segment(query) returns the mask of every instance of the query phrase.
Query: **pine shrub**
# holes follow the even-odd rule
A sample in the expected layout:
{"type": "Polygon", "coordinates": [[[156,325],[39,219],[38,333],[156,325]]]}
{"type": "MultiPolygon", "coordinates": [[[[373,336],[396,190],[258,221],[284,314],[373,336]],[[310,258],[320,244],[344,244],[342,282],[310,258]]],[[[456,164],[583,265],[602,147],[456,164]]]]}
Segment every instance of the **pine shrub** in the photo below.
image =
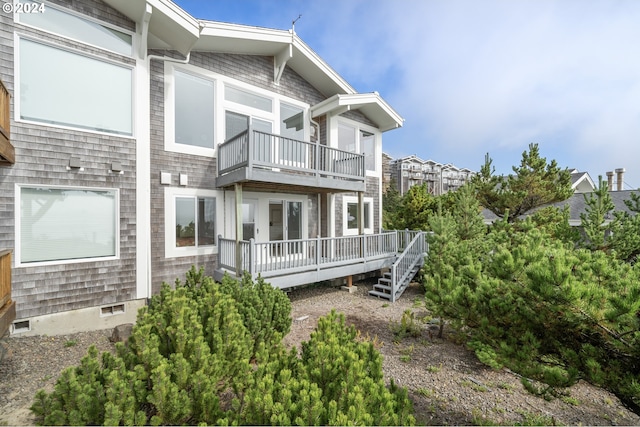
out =
{"type": "Polygon", "coordinates": [[[397,425],[414,423],[407,391],[392,384],[387,388],[383,381],[381,356],[370,342],[357,342],[355,328],[345,326],[344,316],[333,313],[320,321],[309,342],[303,344],[302,356],[298,356],[296,348],[286,351],[280,339],[290,328],[290,303],[283,293],[260,280],[255,283],[247,276],[240,283],[228,277],[220,285],[192,267],[183,286],[178,280],[174,290],[164,283],[159,294],[153,297],[148,307],[142,309],[127,345],[117,344],[115,354],[105,353],[100,357],[93,346],[78,366],[64,370],[52,392],[38,391],[31,409],[40,425],[294,425],[397,425]]]}

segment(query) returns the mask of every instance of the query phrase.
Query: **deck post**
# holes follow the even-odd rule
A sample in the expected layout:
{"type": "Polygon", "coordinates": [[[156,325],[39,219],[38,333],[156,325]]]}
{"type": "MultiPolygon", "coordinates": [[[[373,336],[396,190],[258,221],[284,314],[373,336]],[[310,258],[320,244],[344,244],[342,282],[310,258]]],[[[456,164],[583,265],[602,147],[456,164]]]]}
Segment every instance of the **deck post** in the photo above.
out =
{"type": "Polygon", "coordinates": [[[249,272],[252,279],[255,279],[254,275],[255,273],[255,259],[256,259],[255,255],[256,249],[255,244],[255,240],[256,239],[252,238],[249,241],[249,272]]]}
{"type": "Polygon", "coordinates": [[[359,232],[361,242],[360,247],[360,258],[364,257],[364,192],[358,192],[358,216],[357,220],[358,226],[358,234],[359,232]]]}
{"type": "Polygon", "coordinates": [[[316,253],[315,255],[316,271],[320,271],[321,252],[322,248],[321,247],[321,242],[320,235],[317,235],[316,240],[316,253]]]}
{"type": "Polygon", "coordinates": [[[235,217],[236,227],[235,233],[236,239],[235,257],[236,269],[236,276],[241,278],[242,274],[242,254],[240,240],[241,242],[242,230],[242,184],[236,182],[234,185],[236,206],[235,207],[236,219],[235,217]]]}

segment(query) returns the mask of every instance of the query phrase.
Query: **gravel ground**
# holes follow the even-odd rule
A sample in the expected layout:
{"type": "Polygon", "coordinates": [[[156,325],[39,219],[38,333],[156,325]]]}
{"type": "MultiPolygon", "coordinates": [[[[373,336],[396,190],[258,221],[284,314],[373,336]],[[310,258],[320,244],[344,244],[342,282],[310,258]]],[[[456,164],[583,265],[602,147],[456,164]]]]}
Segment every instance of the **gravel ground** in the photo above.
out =
{"type": "MultiPolygon", "coordinates": [[[[571,425],[640,425],[640,417],[629,411],[610,393],[582,382],[571,388],[565,398],[549,401],[529,395],[523,388],[517,375],[506,371],[491,370],[480,364],[471,352],[451,341],[437,339],[432,333],[434,326],[421,321],[428,317],[417,285],[413,283],[395,304],[367,296],[372,284],[359,283],[355,292],[351,293],[334,288],[318,287],[295,290],[289,293],[293,305],[291,333],[285,338],[286,345],[296,345],[308,339],[319,318],[334,309],[345,314],[348,323],[354,324],[364,336],[374,340],[384,358],[383,369],[386,377],[407,388],[413,401],[418,424],[431,425],[470,425],[478,422],[511,425],[537,421],[544,424],[571,425]],[[419,337],[406,337],[394,343],[393,326],[399,322],[405,310],[411,310],[421,330],[419,337]]],[[[114,349],[109,340],[112,331],[96,331],[65,336],[12,338],[5,339],[3,344],[9,352],[0,365],[0,425],[31,425],[35,422],[29,410],[35,392],[41,388],[52,389],[57,377],[65,367],[76,365],[92,343],[102,351],[114,349]]]]}

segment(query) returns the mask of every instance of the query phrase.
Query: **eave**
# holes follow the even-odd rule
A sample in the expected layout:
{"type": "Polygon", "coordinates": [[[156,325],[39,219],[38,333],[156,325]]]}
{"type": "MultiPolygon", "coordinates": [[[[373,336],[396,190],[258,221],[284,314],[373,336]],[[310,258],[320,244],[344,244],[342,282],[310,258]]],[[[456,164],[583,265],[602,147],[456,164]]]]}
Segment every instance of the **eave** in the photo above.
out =
{"type": "Polygon", "coordinates": [[[383,132],[401,127],[405,120],[376,93],[375,93],[356,94],[337,94],[311,107],[311,113],[313,118],[328,114],[339,114],[351,110],[358,110],[374,122],[383,132]]]}
{"type": "Polygon", "coordinates": [[[126,16],[134,22],[141,23],[145,14],[151,11],[149,21],[147,47],[151,49],[170,49],[175,50],[185,56],[199,38],[200,28],[199,21],[171,1],[165,0],[149,0],[143,1],[121,0],[104,0],[104,2],[126,16]]]}

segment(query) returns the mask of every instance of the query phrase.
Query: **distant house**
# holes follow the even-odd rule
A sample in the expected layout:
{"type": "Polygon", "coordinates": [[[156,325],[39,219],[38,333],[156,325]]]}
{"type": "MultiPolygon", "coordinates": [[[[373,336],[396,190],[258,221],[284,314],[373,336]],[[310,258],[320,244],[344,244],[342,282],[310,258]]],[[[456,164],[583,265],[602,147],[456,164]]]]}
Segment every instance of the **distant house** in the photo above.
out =
{"type": "Polygon", "coordinates": [[[466,168],[459,168],[451,164],[442,164],[432,160],[424,160],[414,155],[410,155],[402,158],[391,160],[390,164],[391,174],[395,180],[398,191],[403,195],[413,186],[425,184],[430,194],[438,195],[453,191],[459,188],[471,179],[474,174],[474,172],[466,168]]]}
{"type": "MultiPolygon", "coordinates": [[[[382,135],[403,125],[403,118],[377,93],[359,93],[293,32],[196,19],[169,0],[56,0],[44,3],[45,14],[0,14],[1,80],[11,98],[10,125],[1,121],[0,158],[0,251],[13,248],[12,295],[18,310],[12,333],[47,334],[102,328],[133,321],[137,312],[164,282],[172,283],[193,265],[205,267],[205,273],[220,279],[224,273],[261,275],[274,286],[284,288],[375,271],[392,265],[406,245],[392,232],[382,231],[382,135]]],[[[416,251],[407,265],[423,260],[416,251]]]]}
{"type": "MultiPolygon", "coordinates": [[[[580,193],[576,192],[567,200],[548,205],[543,206],[538,209],[550,206],[554,206],[562,209],[568,206],[569,210],[569,225],[578,227],[582,225],[581,214],[585,214],[587,205],[584,197],[589,197],[589,193],[580,193]]],[[[622,191],[613,191],[609,192],[615,207],[613,211],[620,211],[635,214],[629,210],[624,201],[630,200],[630,194],[638,191],[636,190],[624,190],[622,191]]],[[[491,224],[499,218],[494,213],[484,208],[482,212],[485,224],[491,224]]],[[[612,213],[605,219],[605,223],[609,222],[614,218],[612,213]]],[[[521,217],[523,218],[536,211],[535,210],[521,217]]]]}
{"type": "Polygon", "coordinates": [[[597,188],[597,184],[591,179],[590,175],[586,172],[580,172],[576,169],[570,169],[571,177],[572,188],[575,193],[588,193],[593,191],[597,188]]]}

